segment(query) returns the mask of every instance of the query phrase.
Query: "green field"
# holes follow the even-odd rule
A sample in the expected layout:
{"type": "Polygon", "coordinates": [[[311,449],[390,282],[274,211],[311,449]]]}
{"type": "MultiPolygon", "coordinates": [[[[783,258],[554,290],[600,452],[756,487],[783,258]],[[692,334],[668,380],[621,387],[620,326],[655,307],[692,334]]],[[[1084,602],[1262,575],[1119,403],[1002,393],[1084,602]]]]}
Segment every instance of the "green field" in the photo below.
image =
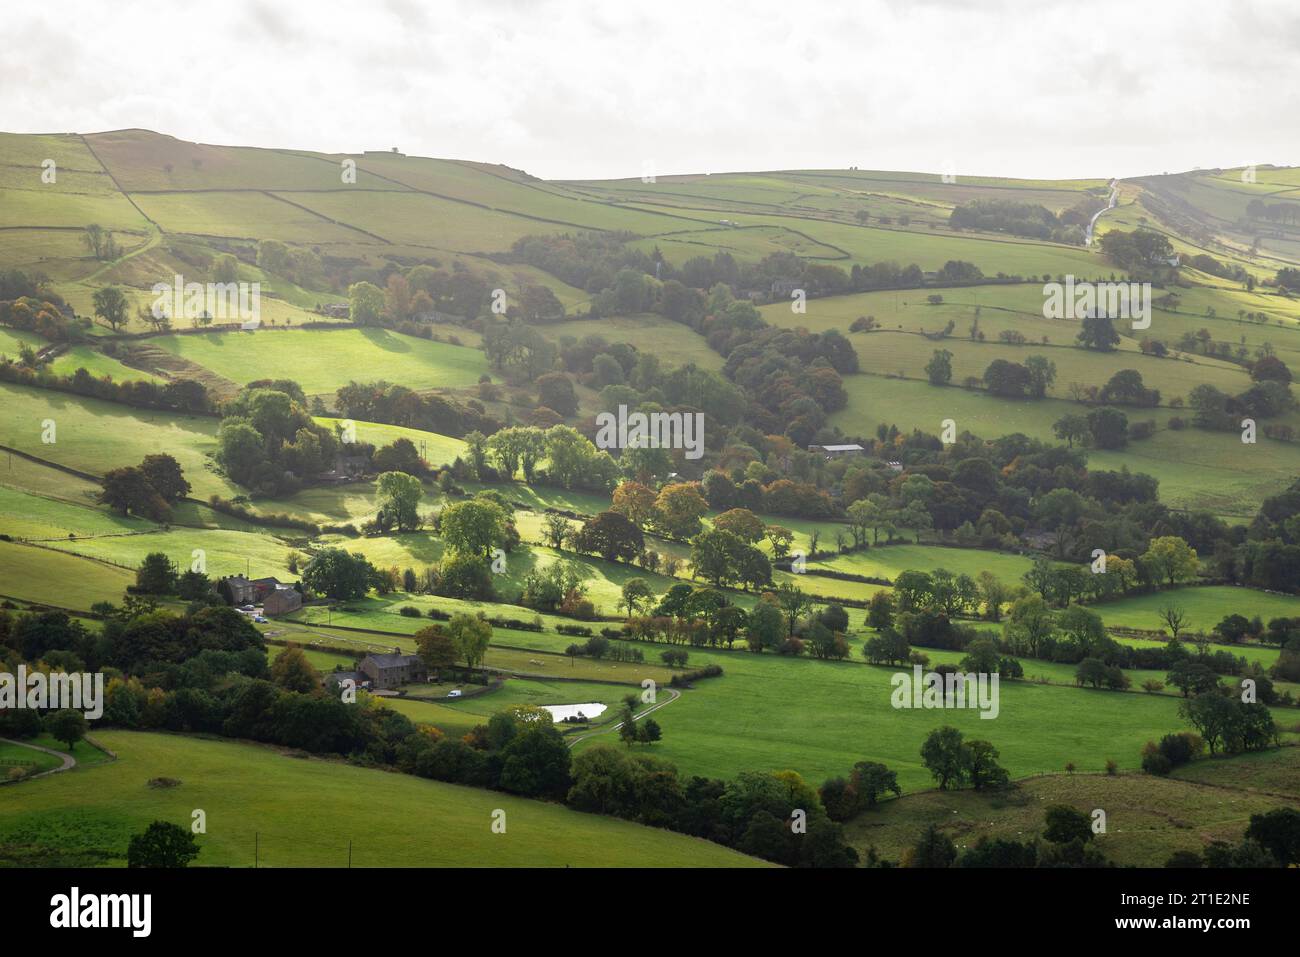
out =
{"type": "Polygon", "coordinates": [[[0,819],[0,861],[21,865],[123,866],[128,838],[159,818],[187,826],[196,807],[206,813],[207,833],[197,838],[202,851],[195,865],[252,867],[256,842],[259,867],[346,867],[351,841],[353,866],[644,866],[743,866],[759,863],[718,845],[668,832],[497,793],[350,766],[337,761],[288,757],[269,747],[142,732],[108,731],[95,736],[120,757],[109,765],[71,771],[15,786],[4,793],[6,812],[0,819]],[[497,808],[506,812],[506,833],[492,833],[492,814],[497,808]],[[147,782],[162,777],[180,779],[178,787],[150,788],[147,782]],[[383,807],[384,827],[371,827],[376,807],[383,807]]]}
{"type": "Polygon", "coordinates": [[[350,381],[367,382],[383,379],[416,389],[461,388],[473,385],[487,369],[486,359],[479,350],[425,340],[382,329],[343,329],[337,330],[265,329],[250,333],[214,333],[153,338],[147,341],[240,385],[261,379],[292,378],[309,394],[329,394],[350,381]],[[294,357],[310,357],[306,363],[294,357]]]}
{"type": "Polygon", "coordinates": [[[127,586],[135,581],[135,575],[120,568],[81,559],[45,548],[21,545],[0,541],[0,595],[53,606],[85,611],[98,601],[119,601],[127,586]]]}
{"type": "MultiPolygon", "coordinates": [[[[989,571],[1008,584],[1017,584],[1034,563],[1031,557],[987,550],[956,548],[928,545],[894,544],[874,547],[808,563],[809,570],[821,568],[844,573],[892,579],[905,570],[929,571],[938,568],[975,577],[982,571],[989,571]]],[[[810,578],[808,588],[824,594],[837,594],[834,589],[845,583],[830,579],[810,578]]]]}
{"type": "Polygon", "coordinates": [[[1187,630],[1208,632],[1226,616],[1237,613],[1251,619],[1258,615],[1266,624],[1271,618],[1300,616],[1300,597],[1267,593],[1259,590],[1228,586],[1196,586],[1130,597],[1093,606],[1108,625],[1151,630],[1168,628],[1160,619],[1159,611],[1169,603],[1182,609],[1188,617],[1187,630]]]}

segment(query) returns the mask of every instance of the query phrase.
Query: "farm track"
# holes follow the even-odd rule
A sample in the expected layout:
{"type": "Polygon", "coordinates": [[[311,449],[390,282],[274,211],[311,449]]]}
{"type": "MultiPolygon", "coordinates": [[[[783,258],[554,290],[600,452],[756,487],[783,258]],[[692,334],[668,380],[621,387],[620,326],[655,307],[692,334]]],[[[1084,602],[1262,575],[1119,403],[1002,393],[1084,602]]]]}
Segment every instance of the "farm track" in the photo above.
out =
{"type": "MultiPolygon", "coordinates": [[[[666,701],[659,702],[639,713],[634,715],[634,720],[638,720],[672,703],[681,697],[681,692],[671,688],[664,689],[671,697],[666,701]]],[[[610,727],[592,731],[577,736],[569,740],[568,744],[570,748],[582,741],[595,736],[611,733],[618,730],[622,727],[623,721],[610,727]]]]}
{"type": "Polygon", "coordinates": [[[24,781],[28,781],[69,770],[77,765],[77,761],[72,755],[42,746],[7,738],[0,738],[0,742],[31,749],[60,758],[62,762],[60,767],[47,770],[22,779],[24,781]]]}

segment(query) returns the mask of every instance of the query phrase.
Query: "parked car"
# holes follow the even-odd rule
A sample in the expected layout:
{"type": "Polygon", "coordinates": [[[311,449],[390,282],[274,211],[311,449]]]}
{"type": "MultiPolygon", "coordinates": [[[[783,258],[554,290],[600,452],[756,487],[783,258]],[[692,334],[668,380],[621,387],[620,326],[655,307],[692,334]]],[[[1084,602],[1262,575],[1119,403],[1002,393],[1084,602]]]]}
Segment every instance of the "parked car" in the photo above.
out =
{"type": "Polygon", "coordinates": [[[268,619],[262,615],[255,615],[253,620],[257,623],[268,623],[268,619]]]}
{"type": "Polygon", "coordinates": [[[447,696],[452,698],[461,696],[463,692],[459,689],[455,689],[450,691],[447,696]]]}

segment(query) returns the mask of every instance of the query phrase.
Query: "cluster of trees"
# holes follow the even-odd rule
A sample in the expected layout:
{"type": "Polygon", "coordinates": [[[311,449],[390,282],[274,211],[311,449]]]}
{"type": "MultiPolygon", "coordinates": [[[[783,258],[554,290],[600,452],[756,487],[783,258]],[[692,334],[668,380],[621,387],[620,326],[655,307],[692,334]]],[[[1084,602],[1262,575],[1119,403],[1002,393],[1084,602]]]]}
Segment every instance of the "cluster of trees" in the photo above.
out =
{"type": "Polygon", "coordinates": [[[1294,223],[1300,220],[1300,204],[1289,202],[1267,203],[1259,199],[1253,199],[1248,202],[1246,209],[1247,217],[1252,220],[1257,220],[1261,219],[1276,223],[1294,223]]]}
{"type": "Polygon", "coordinates": [[[422,395],[407,387],[380,380],[369,383],[350,382],[336,391],[336,407],[345,417],[402,426],[461,438],[474,430],[490,435],[501,425],[486,413],[484,407],[476,400],[471,399],[462,404],[435,394],[422,395]]]}
{"type": "Polygon", "coordinates": [[[684,583],[675,584],[654,604],[653,592],[637,578],[625,585],[623,604],[630,614],[621,632],[632,640],[667,642],[671,644],[733,648],[739,641],[755,654],[770,651],[785,655],[807,654],[820,659],[845,659],[850,652],[845,636],[849,622],[847,612],[835,603],[815,612],[813,598],[789,583],[762,592],[750,612],[732,602],[726,593],[711,587],[697,587],[684,583]]]}
{"type": "Polygon", "coordinates": [[[1100,245],[1102,253],[1111,263],[1135,276],[1151,273],[1153,267],[1158,267],[1175,254],[1172,245],[1164,234],[1148,229],[1138,229],[1133,231],[1111,230],[1102,235],[1100,245]]]}
{"type": "Polygon", "coordinates": [[[566,801],[574,809],[616,816],[705,838],[787,866],[818,867],[849,867],[857,865],[857,853],[845,844],[840,826],[832,819],[819,794],[795,772],[747,772],[730,781],[698,777],[681,780],[674,766],[645,753],[632,753],[607,745],[599,745],[584,750],[572,761],[572,784],[566,801]]]}
{"type": "Polygon", "coordinates": [[[1234,397],[1207,383],[1198,384],[1189,392],[1187,402],[1193,411],[1192,422],[1198,428],[1221,431],[1240,431],[1243,427],[1243,418],[1262,419],[1274,418],[1295,408],[1295,400],[1289,385],[1290,374],[1288,369],[1285,379],[1259,378],[1252,387],[1234,397]]]}
{"type": "Polygon", "coordinates": [[[102,602],[92,610],[104,617],[103,627],[95,632],[62,611],[16,612],[0,609],[0,653],[10,664],[43,662],[50,667],[74,672],[113,669],[142,673],[160,670],[185,662],[204,651],[265,654],[262,637],[246,617],[227,607],[200,605],[180,614],[160,609],[155,599],[142,595],[128,595],[120,607],[102,602]]]}
{"type": "MultiPolygon", "coordinates": [[[[493,307],[495,290],[507,291],[497,275],[481,276],[457,262],[451,271],[441,270],[426,263],[413,266],[404,273],[397,271],[390,273],[381,285],[365,280],[355,283],[348,288],[350,320],[364,326],[388,326],[404,331],[412,324],[431,321],[437,316],[475,320],[493,307]]],[[[531,322],[555,320],[564,317],[564,308],[549,286],[525,282],[514,297],[497,297],[504,315],[531,322]]]]}
{"type": "Polygon", "coordinates": [[[978,842],[959,853],[952,839],[935,825],[928,825],[915,845],[905,851],[899,866],[911,868],[1094,868],[1111,866],[1095,843],[1091,816],[1069,805],[1052,805],[1045,808],[1042,841],[1037,838],[1021,841],[1008,838],[981,837],[978,842]]]}
{"type": "Polygon", "coordinates": [[[345,443],[335,431],[316,423],[308,411],[305,397],[300,387],[289,379],[249,384],[225,406],[217,437],[218,443],[217,459],[232,481],[264,494],[283,495],[296,491],[305,480],[332,469],[345,443]]]}
{"type": "Polygon", "coordinates": [[[19,270],[0,270],[0,324],[34,333],[53,342],[77,341],[85,338],[89,327],[88,320],[78,318],[64,300],[49,287],[46,277],[39,275],[29,275],[19,270]]]}
{"type": "Polygon", "coordinates": [[[1091,196],[1059,216],[1042,205],[1011,200],[977,199],[955,207],[949,217],[950,226],[954,229],[967,229],[1005,233],[1078,245],[1083,245],[1084,229],[1092,213],[1106,206],[1103,201],[1091,196]]]}
{"type": "Polygon", "coordinates": [[[164,453],[147,455],[138,466],[129,466],[108,470],[101,479],[101,491],[97,500],[124,515],[131,514],[146,517],[158,522],[167,522],[171,518],[172,506],[189,494],[191,488],[175,458],[164,453]]]}

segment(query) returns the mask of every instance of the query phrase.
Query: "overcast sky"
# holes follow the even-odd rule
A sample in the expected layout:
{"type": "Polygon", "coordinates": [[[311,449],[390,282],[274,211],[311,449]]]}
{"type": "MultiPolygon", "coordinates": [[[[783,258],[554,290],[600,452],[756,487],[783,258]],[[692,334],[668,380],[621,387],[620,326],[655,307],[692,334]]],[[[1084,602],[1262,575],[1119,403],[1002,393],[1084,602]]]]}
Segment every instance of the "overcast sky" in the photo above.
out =
{"type": "Polygon", "coordinates": [[[1300,3],[1290,0],[1059,3],[986,0],[773,0],[661,2],[558,0],[231,0],[142,2],[48,1],[6,5],[0,57],[0,128],[11,132],[94,131],[140,126],[199,142],[343,151],[399,146],[406,153],[507,163],[546,178],[618,177],[693,172],[847,166],[1055,178],[1141,174],[1203,167],[1300,162],[1300,3]]]}

